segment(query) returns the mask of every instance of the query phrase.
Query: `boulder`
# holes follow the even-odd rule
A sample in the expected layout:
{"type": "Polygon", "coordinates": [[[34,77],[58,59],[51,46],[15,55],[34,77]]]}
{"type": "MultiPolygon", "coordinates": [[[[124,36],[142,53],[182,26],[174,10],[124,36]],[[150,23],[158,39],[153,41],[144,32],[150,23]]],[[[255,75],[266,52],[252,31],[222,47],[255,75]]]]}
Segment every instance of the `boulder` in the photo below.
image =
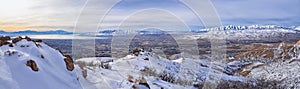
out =
{"type": "Polygon", "coordinates": [[[27,61],[26,65],[29,67],[34,71],[38,71],[39,69],[35,61],[31,60],[30,60],[28,61],[27,61]]]}
{"type": "Polygon", "coordinates": [[[30,37],[26,36],[25,35],[25,39],[28,41],[32,41],[30,37]]]}
{"type": "Polygon", "coordinates": [[[65,56],[64,60],[66,64],[67,70],[72,71],[73,71],[74,67],[74,63],[72,58],[70,57],[72,56],[67,55],[63,55],[65,56]]]}
{"type": "Polygon", "coordinates": [[[140,54],[141,50],[142,49],[137,49],[137,48],[133,50],[132,49],[132,54],[136,56],[138,56],[140,54]]]}

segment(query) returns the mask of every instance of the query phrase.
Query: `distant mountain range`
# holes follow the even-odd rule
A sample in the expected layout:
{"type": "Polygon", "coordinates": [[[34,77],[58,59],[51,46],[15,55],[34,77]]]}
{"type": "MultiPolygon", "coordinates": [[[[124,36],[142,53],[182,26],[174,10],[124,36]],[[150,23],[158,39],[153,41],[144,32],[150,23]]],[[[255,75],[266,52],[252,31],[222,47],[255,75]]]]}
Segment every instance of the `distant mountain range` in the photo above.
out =
{"type": "Polygon", "coordinates": [[[8,32],[1,30],[0,29],[0,34],[5,35],[34,35],[49,34],[73,34],[73,32],[69,32],[62,30],[58,30],[44,31],[36,31],[30,30],[20,31],[12,32],[8,32]]]}
{"type": "MultiPolygon", "coordinates": [[[[229,26],[225,26],[217,27],[218,30],[277,30],[282,29],[287,30],[300,31],[300,26],[295,26],[287,27],[272,25],[256,25],[244,26],[228,25],[229,26]]],[[[206,32],[210,30],[211,29],[213,28],[205,28],[203,29],[194,30],[193,32],[206,32]]]]}

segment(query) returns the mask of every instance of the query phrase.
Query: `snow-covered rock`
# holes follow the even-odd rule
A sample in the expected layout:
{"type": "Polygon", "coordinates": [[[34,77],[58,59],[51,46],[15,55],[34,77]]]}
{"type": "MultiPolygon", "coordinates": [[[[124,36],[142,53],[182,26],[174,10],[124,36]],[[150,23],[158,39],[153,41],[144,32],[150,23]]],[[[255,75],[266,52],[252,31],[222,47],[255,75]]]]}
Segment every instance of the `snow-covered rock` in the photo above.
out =
{"type": "MultiPolygon", "coordinates": [[[[67,69],[67,65],[72,66],[72,64],[67,64],[65,60],[63,60],[67,58],[57,50],[54,49],[42,42],[36,42],[27,37],[28,38],[19,38],[21,37],[13,39],[14,43],[11,43],[6,45],[2,45],[0,48],[0,88],[3,89],[78,89],[82,88],[77,78],[76,72],[67,69]]],[[[71,62],[73,61],[68,60],[71,62]]]]}

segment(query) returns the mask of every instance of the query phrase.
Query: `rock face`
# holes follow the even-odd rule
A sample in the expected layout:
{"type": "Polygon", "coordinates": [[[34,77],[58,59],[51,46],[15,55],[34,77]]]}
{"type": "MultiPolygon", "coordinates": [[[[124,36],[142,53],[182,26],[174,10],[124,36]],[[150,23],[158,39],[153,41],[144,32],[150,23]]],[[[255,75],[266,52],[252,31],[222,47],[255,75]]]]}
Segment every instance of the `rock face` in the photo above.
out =
{"type": "Polygon", "coordinates": [[[39,69],[36,63],[34,62],[36,61],[30,60],[28,61],[27,61],[26,65],[32,69],[32,70],[37,72],[39,69]]]}
{"type": "Polygon", "coordinates": [[[11,41],[13,42],[11,43],[16,43],[22,40],[23,39],[20,35],[19,37],[17,37],[11,41]]]}
{"type": "Polygon", "coordinates": [[[73,71],[74,67],[74,63],[72,58],[70,57],[72,56],[67,55],[63,55],[65,56],[64,60],[67,68],[67,70],[72,71],[73,71]]]}

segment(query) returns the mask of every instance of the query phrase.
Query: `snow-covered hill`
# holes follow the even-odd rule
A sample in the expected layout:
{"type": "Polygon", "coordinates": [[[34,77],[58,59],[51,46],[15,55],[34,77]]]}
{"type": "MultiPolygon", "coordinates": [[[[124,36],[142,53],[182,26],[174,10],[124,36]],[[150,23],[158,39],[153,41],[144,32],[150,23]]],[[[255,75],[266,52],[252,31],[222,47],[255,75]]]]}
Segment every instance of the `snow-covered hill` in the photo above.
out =
{"type": "Polygon", "coordinates": [[[242,69],[238,72],[240,73],[244,73],[246,77],[253,78],[259,81],[260,86],[262,86],[274,89],[274,88],[287,89],[299,89],[300,87],[300,75],[299,77],[300,72],[299,67],[300,69],[300,41],[299,41],[294,44],[289,45],[287,44],[282,43],[275,48],[275,49],[269,46],[265,46],[264,49],[259,48],[257,48],[261,50],[252,49],[257,51],[251,51],[243,53],[240,55],[238,55],[240,61],[252,61],[253,62],[249,64],[241,68],[242,69]],[[258,61],[262,61],[260,62],[256,62],[258,61]]]}
{"type": "Polygon", "coordinates": [[[189,89],[207,87],[217,87],[221,88],[226,86],[230,88],[230,84],[234,86],[235,85],[241,84],[240,88],[246,86],[255,87],[255,80],[247,78],[241,76],[237,76],[226,74],[225,71],[232,70],[232,68],[224,69],[229,65],[216,62],[211,62],[207,60],[198,60],[190,58],[180,58],[173,60],[166,59],[155,55],[154,53],[145,52],[141,52],[138,56],[133,55],[129,55],[123,58],[118,59],[104,58],[87,58],[76,60],[76,62],[79,66],[76,67],[77,74],[82,76],[79,79],[85,89],[109,88],[114,89],[128,89],[136,87],[143,89],[147,89],[147,87],[153,89],[189,89]]]}
{"type": "Polygon", "coordinates": [[[300,48],[300,41],[292,46],[278,45],[275,51],[279,53],[273,53],[272,57],[269,57],[269,61],[265,62],[257,61],[255,60],[265,60],[264,56],[269,55],[268,46],[262,46],[262,52],[248,52],[248,56],[239,56],[254,59],[253,61],[246,61],[249,59],[236,59],[228,63],[216,62],[212,62],[207,59],[199,59],[184,57],[183,54],[177,54],[181,56],[171,60],[155,55],[157,54],[146,52],[141,52],[137,55],[132,54],[120,59],[106,58],[86,58],[77,60],[76,71],[80,77],[79,80],[85,89],[109,88],[114,89],[123,89],[134,88],[149,89],[147,88],[156,89],[183,89],[206,88],[229,89],[253,89],[282,88],[299,88],[300,76],[299,78],[300,48]]]}
{"type": "Polygon", "coordinates": [[[59,51],[52,48],[47,45],[40,40],[32,40],[28,37],[22,38],[23,37],[18,37],[12,40],[8,37],[1,37],[0,52],[0,89],[81,89],[81,86],[77,78],[75,71],[73,71],[74,67],[72,60],[69,56],[61,54],[59,51]]]}

